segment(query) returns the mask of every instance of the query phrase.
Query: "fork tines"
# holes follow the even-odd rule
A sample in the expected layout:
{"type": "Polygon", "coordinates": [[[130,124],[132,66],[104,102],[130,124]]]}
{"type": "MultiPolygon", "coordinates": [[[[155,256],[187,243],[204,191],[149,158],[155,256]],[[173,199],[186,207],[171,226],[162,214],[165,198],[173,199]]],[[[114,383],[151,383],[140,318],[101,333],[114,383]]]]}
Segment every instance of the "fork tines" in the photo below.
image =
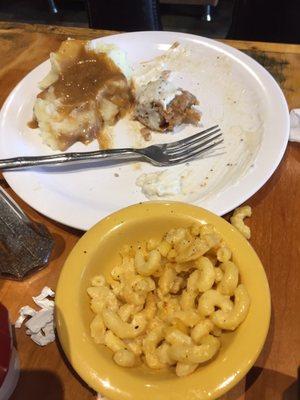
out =
{"type": "Polygon", "coordinates": [[[221,129],[217,125],[184,139],[166,145],[166,153],[170,158],[170,162],[178,163],[186,161],[194,158],[214,148],[223,142],[221,129]]]}

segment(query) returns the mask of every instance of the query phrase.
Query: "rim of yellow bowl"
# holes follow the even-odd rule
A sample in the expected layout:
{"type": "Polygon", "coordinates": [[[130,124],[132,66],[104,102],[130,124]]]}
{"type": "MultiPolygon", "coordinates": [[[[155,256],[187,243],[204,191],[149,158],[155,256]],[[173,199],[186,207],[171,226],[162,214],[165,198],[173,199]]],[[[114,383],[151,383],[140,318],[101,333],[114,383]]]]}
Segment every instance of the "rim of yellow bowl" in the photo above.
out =
{"type": "MultiPolygon", "coordinates": [[[[76,244],[66,260],[59,279],[56,294],[56,317],[58,336],[65,353],[71,364],[78,374],[91,388],[113,400],[148,400],[152,399],[159,400],[167,399],[178,400],[183,398],[187,400],[199,400],[214,399],[222,395],[238,383],[246,374],[254,364],[264,344],[269,328],[271,310],[270,293],[268,282],[264,269],[256,253],[249,243],[235,228],[222,218],[202,208],[184,203],[167,201],[156,201],[136,204],[120,210],[112,214],[100,221],[88,231],[82,237],[76,244]],[[79,297],[81,290],[80,282],[88,257],[96,248],[100,238],[126,221],[132,221],[149,216],[158,216],[174,215],[196,220],[206,223],[212,223],[221,234],[230,247],[239,248],[239,256],[245,258],[251,267],[251,274],[255,273],[257,277],[255,301],[258,298],[256,308],[257,318],[252,315],[249,323],[250,312],[243,324],[247,321],[250,326],[255,329],[255,333],[250,342],[243,344],[239,338],[243,359],[239,358],[239,351],[233,349],[233,344],[228,352],[228,360],[222,360],[224,370],[215,378],[209,374],[209,370],[198,370],[187,377],[161,380],[151,384],[151,374],[149,374],[149,381],[138,378],[127,369],[116,366],[111,359],[107,362],[100,358],[98,362],[104,364],[100,373],[95,367],[91,367],[85,353],[92,355],[91,339],[84,334],[85,328],[78,305],[79,297]]],[[[214,368],[217,369],[218,357],[214,361],[214,368]]],[[[251,297],[252,304],[256,303],[251,297]]]]}

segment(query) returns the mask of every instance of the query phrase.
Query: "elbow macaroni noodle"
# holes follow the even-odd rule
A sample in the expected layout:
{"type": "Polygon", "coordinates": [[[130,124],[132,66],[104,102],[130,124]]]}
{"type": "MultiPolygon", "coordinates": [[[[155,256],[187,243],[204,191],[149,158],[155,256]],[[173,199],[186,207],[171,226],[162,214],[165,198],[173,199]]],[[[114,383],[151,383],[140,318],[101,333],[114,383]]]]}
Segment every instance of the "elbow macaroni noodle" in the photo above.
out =
{"type": "MultiPolygon", "coordinates": [[[[111,271],[111,275],[106,279],[101,275],[95,276],[91,281],[91,285],[87,290],[90,300],[91,309],[95,315],[90,326],[91,336],[97,344],[104,344],[114,353],[113,360],[122,367],[133,367],[145,362],[147,366],[153,369],[172,368],[179,377],[193,373],[201,363],[207,362],[218,353],[221,343],[219,338],[223,331],[234,331],[246,318],[250,304],[249,296],[245,287],[240,281],[238,268],[232,260],[232,253],[212,225],[194,224],[188,228],[170,229],[161,240],[152,239],[135,247],[127,245],[120,250],[122,262],[111,271]]],[[[235,213],[235,220],[243,230],[243,217],[250,214],[248,209],[235,213]]]]}
{"type": "Polygon", "coordinates": [[[235,209],[233,214],[231,218],[230,219],[231,224],[247,239],[250,239],[251,235],[251,233],[250,229],[246,224],[245,226],[244,219],[247,217],[251,217],[252,213],[252,210],[250,206],[246,205],[246,206],[239,207],[235,209]]]}

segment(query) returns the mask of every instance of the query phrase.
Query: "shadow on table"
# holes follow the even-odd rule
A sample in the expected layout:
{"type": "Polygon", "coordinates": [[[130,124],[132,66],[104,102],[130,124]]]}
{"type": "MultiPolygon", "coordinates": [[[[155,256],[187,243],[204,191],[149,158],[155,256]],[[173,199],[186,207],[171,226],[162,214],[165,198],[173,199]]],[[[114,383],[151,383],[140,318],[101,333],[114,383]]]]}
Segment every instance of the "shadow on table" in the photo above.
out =
{"type": "MultiPolygon", "coordinates": [[[[218,400],[237,400],[241,398],[244,398],[248,400],[252,399],[252,397],[247,397],[248,394],[246,393],[257,380],[261,372],[264,368],[254,366],[250,370],[246,376],[236,385],[228,392],[219,398],[218,400]]],[[[271,310],[271,316],[269,329],[265,343],[261,353],[257,360],[255,364],[258,365],[264,365],[270,353],[272,346],[274,335],[274,321],[275,319],[274,314],[271,310]]],[[[253,397],[253,400],[264,400],[259,395],[257,398],[253,397]]]]}
{"type": "MultiPolygon", "coordinates": [[[[244,388],[245,392],[244,396],[245,400],[269,399],[291,400],[296,400],[300,399],[299,374],[300,370],[297,371],[298,375],[297,378],[287,375],[275,370],[264,368],[265,363],[269,356],[272,346],[274,334],[275,318],[274,312],[272,310],[269,330],[263,350],[254,366],[245,377],[245,386],[244,388]]],[[[231,400],[231,397],[227,399],[231,400]]]]}
{"type": "Polygon", "coordinates": [[[95,396],[96,394],[96,392],[87,385],[83,380],[77,373],[72,366],[66,356],[62,348],[61,344],[58,339],[56,342],[56,343],[62,359],[67,367],[70,371],[76,378],[81,384],[81,385],[85,387],[85,389],[91,393],[91,395],[95,396]]]}
{"type": "Polygon", "coordinates": [[[251,371],[247,376],[246,381],[246,387],[245,400],[269,399],[292,400],[296,400],[300,399],[299,384],[299,373],[297,378],[293,377],[274,370],[257,367],[253,367],[251,371]],[[255,384],[251,381],[254,379],[255,380],[255,384]]]}
{"type": "Polygon", "coordinates": [[[58,334],[56,335],[57,337],[56,344],[59,351],[62,359],[64,363],[69,370],[76,378],[81,384],[83,386],[94,396],[96,395],[96,392],[87,385],[74,369],[68,359],[65,353],[71,353],[70,349],[69,338],[69,333],[65,323],[65,321],[62,313],[56,304],[56,325],[60,324],[61,334],[64,338],[64,341],[65,351],[64,351],[59,339],[58,334]]]}
{"type": "Polygon", "coordinates": [[[10,400],[54,400],[64,400],[63,390],[63,386],[61,381],[58,376],[49,371],[43,370],[21,370],[20,377],[16,388],[13,394],[10,398],[10,400]]]}
{"type": "Polygon", "coordinates": [[[300,399],[300,365],[298,368],[298,375],[296,379],[286,388],[283,394],[283,400],[289,400],[300,399]]]}

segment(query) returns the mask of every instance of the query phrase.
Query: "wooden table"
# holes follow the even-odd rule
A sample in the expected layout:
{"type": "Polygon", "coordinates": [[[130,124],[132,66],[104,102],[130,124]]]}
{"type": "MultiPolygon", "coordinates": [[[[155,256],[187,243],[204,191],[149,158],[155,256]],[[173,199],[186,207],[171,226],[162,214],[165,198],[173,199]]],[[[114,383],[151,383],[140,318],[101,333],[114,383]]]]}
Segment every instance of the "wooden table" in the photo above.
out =
{"type": "MultiPolygon", "coordinates": [[[[263,262],[270,284],[272,299],[272,315],[270,328],[267,340],[263,350],[255,365],[244,379],[222,399],[239,400],[297,400],[297,370],[300,359],[300,344],[299,340],[300,316],[299,308],[300,300],[300,250],[300,144],[289,143],[285,156],[279,167],[267,184],[247,202],[253,207],[253,215],[249,222],[252,230],[251,242],[263,262]]],[[[29,339],[23,328],[16,331],[16,340],[22,368],[20,380],[12,400],[86,400],[94,398],[95,394],[78,378],[66,360],[58,343],[53,343],[41,349],[29,339]]],[[[111,32],[78,28],[63,28],[48,26],[0,23],[0,104],[2,104],[12,89],[29,71],[48,58],[49,52],[57,49],[60,42],[68,37],[93,38],[111,34],[111,32]]],[[[32,304],[31,297],[39,292],[46,284],[55,290],[58,277],[64,262],[70,251],[83,233],[54,222],[39,214],[23,202],[0,177],[1,184],[27,213],[32,218],[47,225],[55,240],[55,248],[49,266],[23,282],[0,281],[0,301],[9,308],[11,320],[15,321],[19,308],[25,304],[32,304]]],[[[252,56],[268,66],[280,82],[288,101],[290,109],[300,105],[300,46],[265,43],[256,43],[232,41],[228,43],[244,51],[250,51],[252,56]]]]}

